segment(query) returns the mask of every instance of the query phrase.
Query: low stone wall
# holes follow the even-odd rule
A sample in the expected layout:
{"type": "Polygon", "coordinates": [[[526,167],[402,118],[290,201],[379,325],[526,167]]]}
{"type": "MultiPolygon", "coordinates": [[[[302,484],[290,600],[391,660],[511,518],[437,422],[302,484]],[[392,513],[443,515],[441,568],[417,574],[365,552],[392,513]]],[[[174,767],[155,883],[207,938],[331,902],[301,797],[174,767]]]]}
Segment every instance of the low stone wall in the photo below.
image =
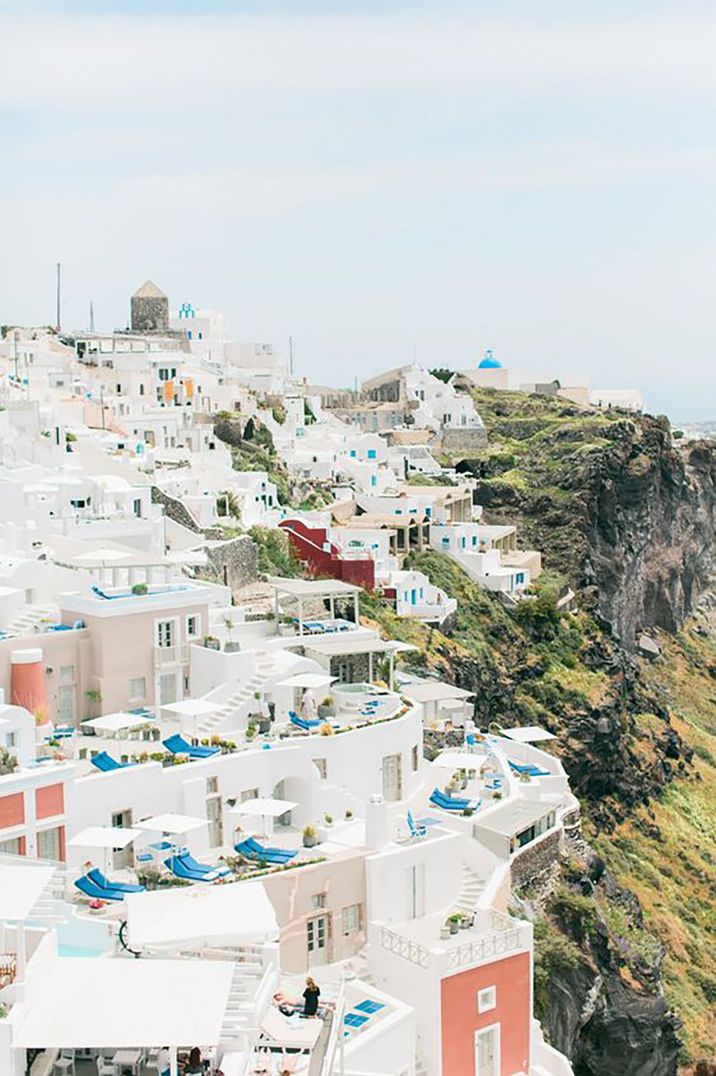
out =
{"type": "Polygon", "coordinates": [[[156,486],[151,486],[151,493],[152,504],[162,504],[166,516],[179,524],[196,533],[200,533],[201,529],[198,522],[183,502],[166,493],[156,486]]]}
{"type": "Polygon", "coordinates": [[[513,888],[517,888],[530,882],[540,875],[548,871],[554,863],[559,860],[562,835],[561,830],[557,829],[545,835],[533,843],[527,846],[519,853],[514,856],[511,863],[511,878],[513,888]]]}

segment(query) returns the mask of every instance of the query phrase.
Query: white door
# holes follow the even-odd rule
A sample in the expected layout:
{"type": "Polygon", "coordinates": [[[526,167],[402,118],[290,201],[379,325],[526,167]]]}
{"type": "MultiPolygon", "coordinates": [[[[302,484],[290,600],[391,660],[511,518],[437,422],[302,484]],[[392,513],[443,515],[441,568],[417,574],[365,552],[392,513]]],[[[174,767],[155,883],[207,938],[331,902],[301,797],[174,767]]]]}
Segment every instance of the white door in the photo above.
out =
{"type": "Polygon", "coordinates": [[[307,950],[309,967],[326,964],[328,960],[328,916],[322,915],[308,920],[307,925],[307,950]]]}
{"type": "Polygon", "coordinates": [[[173,672],[160,675],[160,689],[159,693],[160,697],[160,705],[164,705],[172,703],[177,700],[177,680],[176,673],[173,672]]]}
{"type": "MultiPolygon", "coordinates": [[[[114,870],[120,870],[133,867],[134,857],[133,844],[131,843],[122,849],[113,850],[112,855],[112,865],[114,870]]],[[[133,813],[131,808],[124,810],[112,813],[111,826],[119,828],[131,828],[133,819],[133,813]]]]}
{"type": "Polygon", "coordinates": [[[499,1050],[499,1025],[497,1024],[475,1032],[475,1076],[499,1076],[500,1067],[499,1050]]]}
{"type": "Polygon", "coordinates": [[[58,686],[57,699],[57,719],[59,724],[64,725],[71,725],[74,723],[75,711],[75,685],[58,686]]]}
{"type": "Polygon", "coordinates": [[[220,795],[208,797],[206,801],[206,809],[209,826],[209,842],[211,848],[219,848],[223,843],[222,799],[220,795]]]}
{"type": "Polygon", "coordinates": [[[395,802],[401,798],[401,756],[397,753],[396,755],[386,756],[383,761],[383,796],[387,802],[395,802]]]}
{"type": "Polygon", "coordinates": [[[417,864],[410,867],[407,872],[408,879],[408,918],[413,919],[421,917],[425,914],[425,864],[417,864]]]}

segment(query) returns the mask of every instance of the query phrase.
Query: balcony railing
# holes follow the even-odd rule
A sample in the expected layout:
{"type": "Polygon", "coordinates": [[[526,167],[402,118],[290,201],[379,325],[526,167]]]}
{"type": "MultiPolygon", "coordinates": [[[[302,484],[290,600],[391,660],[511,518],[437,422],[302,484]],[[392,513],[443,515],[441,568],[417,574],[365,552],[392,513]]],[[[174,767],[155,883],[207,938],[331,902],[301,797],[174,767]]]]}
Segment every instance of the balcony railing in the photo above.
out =
{"type": "Polygon", "coordinates": [[[449,969],[454,969],[486,960],[514,951],[520,947],[520,932],[516,927],[503,932],[486,934],[464,944],[448,950],[447,955],[447,961],[449,969]]]}
{"type": "Polygon", "coordinates": [[[154,646],[154,655],[155,665],[160,666],[166,666],[183,665],[188,662],[188,644],[178,644],[167,646],[154,646]]]}
{"type": "Polygon", "coordinates": [[[428,948],[386,927],[380,927],[380,944],[382,948],[420,967],[428,969],[429,959],[429,952],[428,948]]]}

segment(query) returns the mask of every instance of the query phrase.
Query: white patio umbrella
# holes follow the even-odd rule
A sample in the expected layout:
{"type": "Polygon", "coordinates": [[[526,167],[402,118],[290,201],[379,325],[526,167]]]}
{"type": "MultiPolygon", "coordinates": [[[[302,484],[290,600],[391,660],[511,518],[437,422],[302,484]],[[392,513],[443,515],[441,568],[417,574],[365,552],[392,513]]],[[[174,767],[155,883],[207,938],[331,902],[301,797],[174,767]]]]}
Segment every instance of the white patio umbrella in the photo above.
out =
{"type": "Polygon", "coordinates": [[[144,835],[140,830],[129,827],[121,827],[107,826],[105,827],[88,827],[69,839],[67,847],[96,849],[103,850],[104,870],[106,874],[108,867],[109,850],[119,850],[124,848],[136,839],[144,835]]]}
{"type": "Polygon", "coordinates": [[[243,817],[260,817],[266,832],[266,820],[271,819],[272,821],[298,806],[296,802],[273,798],[253,798],[236,805],[227,813],[243,817]]]}
{"type": "Polygon", "coordinates": [[[326,686],[338,678],[325,673],[305,672],[296,674],[285,680],[278,683],[277,686],[285,687],[318,689],[326,686]]]}
{"type": "Polygon", "coordinates": [[[479,754],[456,751],[449,751],[439,756],[433,761],[433,765],[436,766],[454,769],[476,769],[485,762],[485,755],[479,754]]]}
{"type": "Polygon", "coordinates": [[[193,735],[196,736],[196,724],[197,718],[205,716],[215,713],[219,704],[207,702],[203,699],[186,699],[181,701],[163,705],[162,704],[161,709],[166,710],[177,715],[191,718],[193,735]]]}
{"type": "MultiPolygon", "coordinates": [[[[208,824],[207,819],[173,813],[162,814],[136,823],[137,828],[171,836],[173,838],[183,836],[208,824]]],[[[172,839],[171,844],[174,850],[177,846],[177,841],[172,839]]]]}

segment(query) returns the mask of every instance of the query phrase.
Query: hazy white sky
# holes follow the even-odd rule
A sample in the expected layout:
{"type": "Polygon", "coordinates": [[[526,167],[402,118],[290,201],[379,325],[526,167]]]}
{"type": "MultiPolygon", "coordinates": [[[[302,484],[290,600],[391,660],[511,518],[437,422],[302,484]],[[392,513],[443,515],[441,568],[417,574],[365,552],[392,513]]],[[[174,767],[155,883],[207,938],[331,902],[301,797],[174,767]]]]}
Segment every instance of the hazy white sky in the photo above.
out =
{"type": "Polygon", "coordinates": [[[65,326],[86,326],[90,298],[101,328],[126,324],[129,293],[150,276],[177,302],[225,310],[235,339],[271,341],[283,349],[292,334],[298,372],[337,385],[404,361],[466,367],[491,346],[509,367],[546,377],[642,388],[649,406],[679,419],[715,416],[716,152],[716,11],[712,4],[641,2],[465,2],[406,0],[136,2],[0,0],[0,214],[0,322],[39,323],[53,320],[54,262],[63,262],[65,326]]]}

